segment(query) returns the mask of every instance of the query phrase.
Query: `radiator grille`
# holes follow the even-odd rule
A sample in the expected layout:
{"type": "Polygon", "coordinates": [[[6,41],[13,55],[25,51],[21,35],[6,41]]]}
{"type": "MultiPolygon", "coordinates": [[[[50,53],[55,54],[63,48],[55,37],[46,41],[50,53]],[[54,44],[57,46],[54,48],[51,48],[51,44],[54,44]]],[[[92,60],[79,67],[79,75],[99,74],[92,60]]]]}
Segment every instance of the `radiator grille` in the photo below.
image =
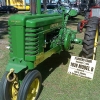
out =
{"type": "Polygon", "coordinates": [[[25,39],[25,55],[30,56],[32,56],[33,54],[33,56],[37,54],[38,54],[39,50],[39,39],[38,32],[35,32],[34,29],[30,28],[26,28],[25,39]],[[32,33],[32,31],[33,31],[33,32],[32,33]]]}
{"type": "Polygon", "coordinates": [[[8,27],[9,39],[9,44],[10,48],[9,49],[11,53],[13,53],[12,44],[12,37],[10,27],[8,27]]]}
{"type": "Polygon", "coordinates": [[[92,10],[92,18],[93,16],[100,17],[100,8],[95,8],[93,9],[92,10]]]}

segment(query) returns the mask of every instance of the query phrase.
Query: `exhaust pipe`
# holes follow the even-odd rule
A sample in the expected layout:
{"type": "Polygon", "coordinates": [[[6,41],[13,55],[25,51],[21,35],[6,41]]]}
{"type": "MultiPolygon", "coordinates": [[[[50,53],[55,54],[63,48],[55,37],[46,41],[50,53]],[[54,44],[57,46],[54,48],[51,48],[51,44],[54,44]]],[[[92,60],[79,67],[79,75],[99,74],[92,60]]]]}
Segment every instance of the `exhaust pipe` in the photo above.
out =
{"type": "Polygon", "coordinates": [[[36,1],[38,0],[30,0],[30,10],[31,14],[36,14],[36,1]]]}
{"type": "Polygon", "coordinates": [[[30,0],[30,10],[31,14],[41,14],[41,0],[30,0]]]}

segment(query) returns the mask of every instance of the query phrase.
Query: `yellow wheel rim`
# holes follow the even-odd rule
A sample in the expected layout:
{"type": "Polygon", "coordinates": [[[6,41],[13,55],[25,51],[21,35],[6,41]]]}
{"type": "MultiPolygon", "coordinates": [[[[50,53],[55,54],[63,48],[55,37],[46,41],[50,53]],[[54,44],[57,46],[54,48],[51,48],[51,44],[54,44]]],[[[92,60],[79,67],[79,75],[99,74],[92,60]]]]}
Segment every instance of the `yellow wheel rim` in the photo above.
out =
{"type": "Polygon", "coordinates": [[[98,31],[98,26],[97,28],[95,38],[94,47],[93,60],[95,59],[97,49],[98,41],[99,32],[98,31]]]}
{"type": "Polygon", "coordinates": [[[25,100],[35,100],[39,89],[39,85],[40,83],[38,78],[36,78],[32,83],[30,87],[29,88],[27,96],[27,99],[25,100]]]}
{"type": "Polygon", "coordinates": [[[17,79],[12,82],[10,82],[9,92],[11,97],[11,100],[17,100],[18,90],[19,88],[18,79],[17,79]]]}

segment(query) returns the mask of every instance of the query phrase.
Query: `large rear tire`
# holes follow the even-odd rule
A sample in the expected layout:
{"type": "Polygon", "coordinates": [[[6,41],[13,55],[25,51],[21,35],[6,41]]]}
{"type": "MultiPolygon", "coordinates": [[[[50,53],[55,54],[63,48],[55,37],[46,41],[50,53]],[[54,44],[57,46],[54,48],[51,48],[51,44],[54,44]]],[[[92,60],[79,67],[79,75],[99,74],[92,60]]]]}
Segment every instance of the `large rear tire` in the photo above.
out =
{"type": "Polygon", "coordinates": [[[91,17],[88,22],[87,27],[86,25],[86,30],[84,36],[83,45],[82,52],[82,56],[86,58],[93,59],[93,61],[96,57],[96,54],[98,42],[99,32],[99,18],[97,17],[91,17]]]}
{"type": "Polygon", "coordinates": [[[18,100],[37,100],[39,94],[42,81],[42,78],[40,72],[36,70],[32,70],[34,71],[29,72],[25,77],[23,80],[19,90],[18,96],[18,100]]]}

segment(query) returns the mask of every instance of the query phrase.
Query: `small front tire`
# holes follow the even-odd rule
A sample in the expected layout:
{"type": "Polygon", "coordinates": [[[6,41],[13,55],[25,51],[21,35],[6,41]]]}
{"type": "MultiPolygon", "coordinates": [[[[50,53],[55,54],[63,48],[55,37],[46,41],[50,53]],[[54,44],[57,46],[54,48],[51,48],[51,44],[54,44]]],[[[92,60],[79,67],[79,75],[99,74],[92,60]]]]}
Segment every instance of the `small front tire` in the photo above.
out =
{"type": "Polygon", "coordinates": [[[40,72],[36,70],[32,70],[34,71],[29,72],[25,77],[23,80],[19,90],[18,96],[18,100],[37,100],[37,99],[39,95],[41,85],[42,81],[42,78],[40,72]]]}
{"type": "Polygon", "coordinates": [[[0,100],[17,100],[17,97],[19,85],[17,80],[12,81],[14,82],[10,82],[7,80],[7,76],[8,72],[5,72],[5,73],[2,78],[1,80],[0,89],[0,100]]]}

